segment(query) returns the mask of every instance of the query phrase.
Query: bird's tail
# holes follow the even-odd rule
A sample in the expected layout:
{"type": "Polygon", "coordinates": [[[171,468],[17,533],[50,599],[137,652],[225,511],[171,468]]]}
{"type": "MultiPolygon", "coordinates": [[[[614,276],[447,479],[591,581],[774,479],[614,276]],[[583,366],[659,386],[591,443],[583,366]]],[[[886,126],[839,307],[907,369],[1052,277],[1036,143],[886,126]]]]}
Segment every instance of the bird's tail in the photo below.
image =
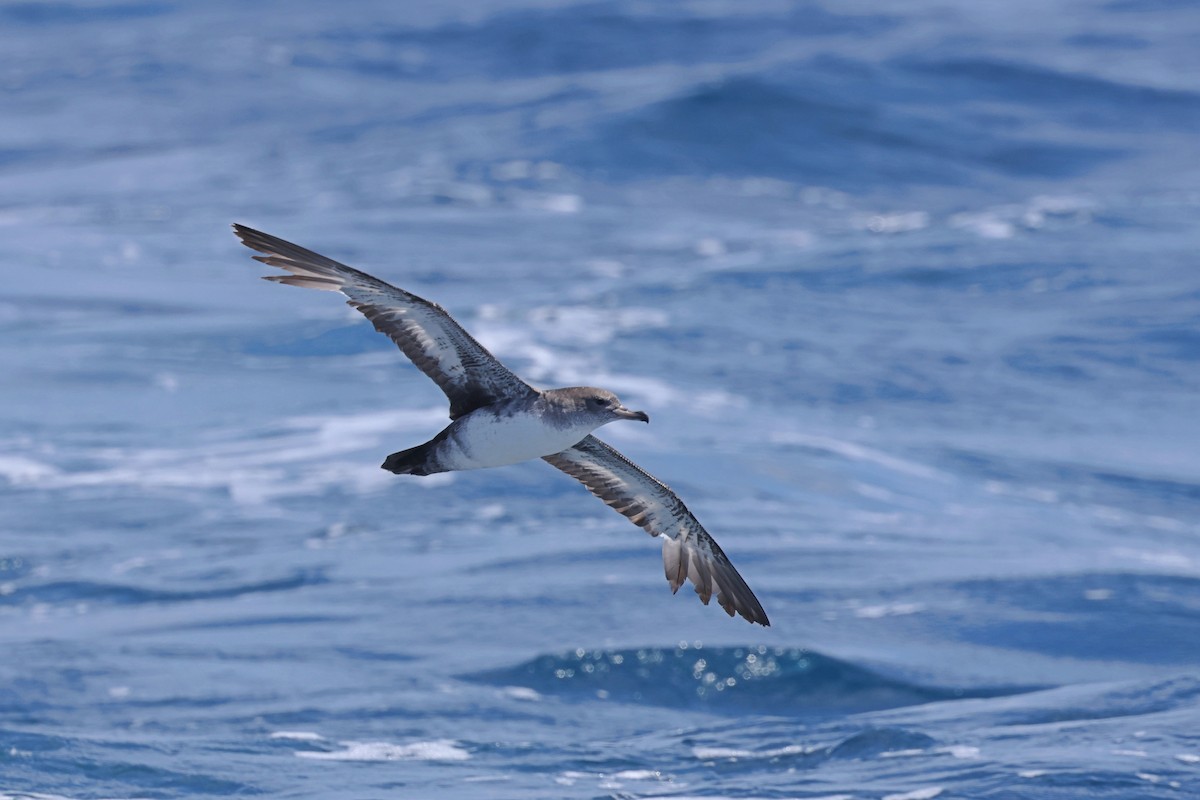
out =
{"type": "Polygon", "coordinates": [[[382,468],[396,474],[408,474],[422,476],[431,474],[432,470],[430,463],[430,442],[421,445],[394,453],[389,455],[382,464],[382,468]]]}

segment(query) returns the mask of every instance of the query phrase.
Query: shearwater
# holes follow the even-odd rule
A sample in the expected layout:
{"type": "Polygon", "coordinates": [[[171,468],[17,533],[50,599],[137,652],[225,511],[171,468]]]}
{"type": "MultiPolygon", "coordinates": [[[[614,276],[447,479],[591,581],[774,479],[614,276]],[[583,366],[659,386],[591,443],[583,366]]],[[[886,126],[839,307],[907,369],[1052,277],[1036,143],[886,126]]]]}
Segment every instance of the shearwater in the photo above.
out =
{"type": "Polygon", "coordinates": [[[263,254],[253,258],[291,273],[264,278],[288,285],[340,292],[444,391],[450,402],[450,425],[426,443],[388,455],[382,468],[398,474],[423,476],[442,472],[493,467],[539,458],[580,481],[589,491],[662,542],[665,574],[673,593],[688,579],[705,605],[714,596],[726,612],[766,626],[770,623],[761,605],[723,551],[672,490],[595,436],[593,430],[616,420],[650,421],[646,413],[625,408],[611,391],[590,387],[539,390],[525,383],[484,348],[441,307],[362,272],[274,236],[235,223],[234,231],[246,246],[263,254]]]}

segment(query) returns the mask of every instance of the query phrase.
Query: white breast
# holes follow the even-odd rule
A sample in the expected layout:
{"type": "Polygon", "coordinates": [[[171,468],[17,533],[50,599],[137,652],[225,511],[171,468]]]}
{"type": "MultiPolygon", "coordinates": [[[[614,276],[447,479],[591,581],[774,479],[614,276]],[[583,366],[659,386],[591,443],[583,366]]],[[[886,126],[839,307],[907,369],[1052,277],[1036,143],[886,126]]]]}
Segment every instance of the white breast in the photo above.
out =
{"type": "Polygon", "coordinates": [[[444,442],[437,455],[439,462],[453,470],[486,468],[505,465],[538,458],[565,450],[579,442],[595,428],[589,424],[563,428],[546,423],[541,416],[531,413],[518,413],[499,416],[488,409],[480,409],[455,422],[451,433],[444,442]]]}

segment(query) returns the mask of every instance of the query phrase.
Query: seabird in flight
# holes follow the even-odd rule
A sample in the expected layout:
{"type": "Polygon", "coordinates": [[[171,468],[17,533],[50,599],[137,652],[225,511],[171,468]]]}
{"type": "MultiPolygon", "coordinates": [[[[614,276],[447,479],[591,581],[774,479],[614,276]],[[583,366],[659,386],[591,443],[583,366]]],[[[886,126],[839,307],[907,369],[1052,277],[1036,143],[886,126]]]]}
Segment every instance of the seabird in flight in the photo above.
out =
{"type": "Polygon", "coordinates": [[[596,428],[616,420],[650,421],[644,412],[627,409],[611,391],[590,387],[538,390],[525,383],[484,348],[441,307],[362,272],[268,234],[235,223],[234,231],[246,246],[262,254],[254,259],[289,272],[264,278],[288,285],[340,292],[449,397],[451,424],[425,444],[390,454],[381,466],[394,473],[421,476],[450,471],[493,467],[539,458],[580,481],[589,491],[662,542],[665,573],[673,593],[688,579],[705,605],[713,595],[726,612],[766,626],[770,623],[759,601],[713,539],[671,489],[591,434],[596,428]]]}

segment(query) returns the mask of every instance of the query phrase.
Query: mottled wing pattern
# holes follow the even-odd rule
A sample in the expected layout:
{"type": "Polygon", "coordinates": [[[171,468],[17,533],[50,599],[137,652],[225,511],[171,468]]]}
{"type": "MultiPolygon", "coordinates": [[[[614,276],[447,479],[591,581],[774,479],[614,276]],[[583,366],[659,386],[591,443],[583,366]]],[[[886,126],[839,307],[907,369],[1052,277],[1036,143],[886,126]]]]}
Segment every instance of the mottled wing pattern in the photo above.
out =
{"type": "Polygon", "coordinates": [[[714,593],[721,607],[731,616],[737,613],[749,621],[767,626],[769,621],[760,603],[721,549],[671,489],[634,464],[613,448],[591,435],[573,447],[544,458],[547,462],[583,483],[589,491],[652,535],[662,537],[664,565],[667,579],[674,593],[689,578],[703,603],[707,604],[714,593]]]}
{"type": "Polygon", "coordinates": [[[234,231],[245,245],[265,255],[253,257],[260,262],[286,270],[292,274],[268,276],[264,279],[289,285],[340,292],[346,296],[349,304],[364,314],[378,330],[391,338],[411,361],[444,391],[450,401],[450,418],[455,419],[499,399],[519,397],[535,391],[504,366],[470,335],[440,306],[350,267],[273,236],[236,224],[234,231]]]}

